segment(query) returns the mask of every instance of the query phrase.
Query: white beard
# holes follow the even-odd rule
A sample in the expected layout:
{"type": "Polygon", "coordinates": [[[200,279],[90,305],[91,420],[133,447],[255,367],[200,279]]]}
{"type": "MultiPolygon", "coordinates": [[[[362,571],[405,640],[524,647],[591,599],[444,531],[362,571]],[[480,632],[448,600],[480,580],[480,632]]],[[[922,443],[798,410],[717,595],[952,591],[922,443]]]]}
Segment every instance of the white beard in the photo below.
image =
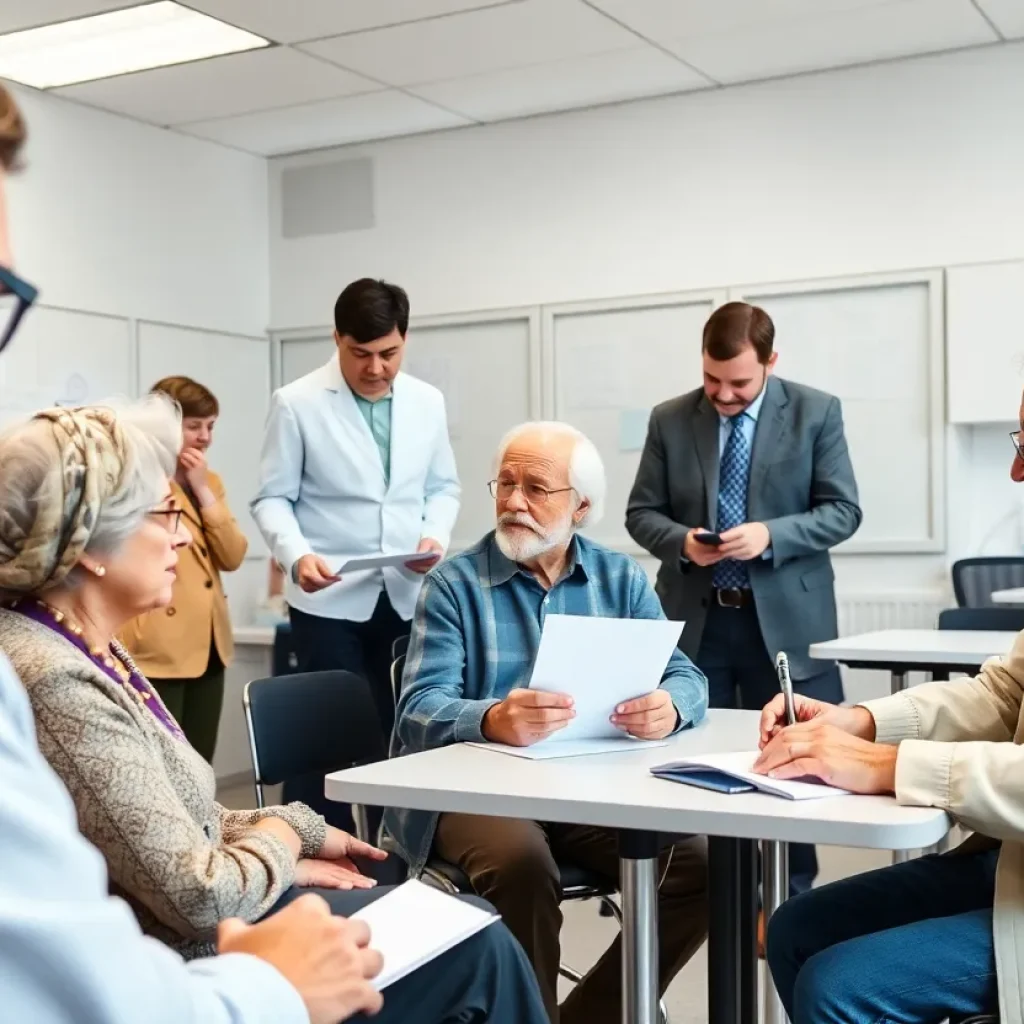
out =
{"type": "Polygon", "coordinates": [[[520,524],[518,529],[510,529],[508,523],[499,522],[496,529],[496,539],[499,549],[506,558],[517,563],[527,563],[558,547],[567,547],[574,531],[574,525],[571,513],[567,515],[564,522],[544,533],[536,522],[525,513],[509,515],[509,521],[520,524]]]}

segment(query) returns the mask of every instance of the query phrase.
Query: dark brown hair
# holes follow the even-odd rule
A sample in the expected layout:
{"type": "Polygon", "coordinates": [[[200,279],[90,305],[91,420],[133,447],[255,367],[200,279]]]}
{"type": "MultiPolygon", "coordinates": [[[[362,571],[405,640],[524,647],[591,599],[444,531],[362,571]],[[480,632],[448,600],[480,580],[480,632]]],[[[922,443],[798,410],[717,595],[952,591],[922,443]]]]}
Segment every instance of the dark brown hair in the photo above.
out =
{"type": "Polygon", "coordinates": [[[151,393],[164,393],[177,402],[181,408],[183,417],[190,418],[203,418],[219,415],[220,410],[218,401],[211,391],[201,384],[186,376],[169,376],[158,381],[151,389],[151,393]]]}
{"type": "Polygon", "coordinates": [[[775,331],[774,325],[768,314],[762,308],[743,302],[726,303],[715,311],[704,326],[702,349],[715,361],[727,361],[738,356],[747,344],[753,346],[760,364],[767,364],[772,354],[775,331]]]}
{"type": "Polygon", "coordinates": [[[385,337],[397,329],[403,338],[407,335],[410,308],[407,294],[402,288],[382,280],[364,278],[352,283],[345,288],[337,299],[334,313],[336,330],[339,335],[351,337],[357,344],[368,344],[385,337]]]}
{"type": "Polygon", "coordinates": [[[0,167],[6,170],[15,169],[19,154],[27,138],[27,127],[21,112],[13,96],[6,87],[0,84],[0,167]]]}

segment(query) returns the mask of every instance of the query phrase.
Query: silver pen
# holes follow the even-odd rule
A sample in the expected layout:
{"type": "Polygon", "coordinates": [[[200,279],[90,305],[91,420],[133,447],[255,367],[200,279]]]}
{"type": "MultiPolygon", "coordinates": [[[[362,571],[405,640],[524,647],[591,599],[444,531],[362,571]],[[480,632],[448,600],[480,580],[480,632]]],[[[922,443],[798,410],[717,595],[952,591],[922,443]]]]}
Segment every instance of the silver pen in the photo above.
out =
{"type": "Polygon", "coordinates": [[[792,682],[790,674],[788,658],[785,652],[779,651],[776,660],[776,669],[779,682],[784,698],[785,710],[787,725],[795,725],[797,721],[792,682]]]}

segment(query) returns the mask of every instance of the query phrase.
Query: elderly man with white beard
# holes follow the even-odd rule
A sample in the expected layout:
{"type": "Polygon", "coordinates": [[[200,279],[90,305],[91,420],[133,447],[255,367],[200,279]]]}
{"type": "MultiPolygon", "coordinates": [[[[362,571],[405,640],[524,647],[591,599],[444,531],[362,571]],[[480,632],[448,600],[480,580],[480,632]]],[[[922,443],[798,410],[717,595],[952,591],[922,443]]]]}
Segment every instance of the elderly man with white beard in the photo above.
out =
{"type": "MultiPolygon", "coordinates": [[[[546,614],[656,619],[664,614],[644,571],[634,560],[579,536],[577,530],[600,519],[606,488],[604,468],[596,448],[582,433],[563,423],[529,423],[510,431],[499,448],[496,479],[489,484],[496,503],[496,529],[474,546],[434,569],[427,577],[417,605],[396,722],[395,753],[411,753],[469,740],[528,746],[565,727],[574,714],[568,695],[527,689],[546,614]]],[[[433,854],[461,868],[479,895],[491,901],[532,960],[552,1024],[611,1024],[621,1020],[620,942],[618,938],[560,1009],[557,1002],[560,914],[558,861],[566,861],[618,880],[617,842],[614,830],[481,816],[398,810],[387,812],[384,825],[416,874],[433,854]]],[[[707,934],[706,847],[702,838],[688,838],[667,846],[662,855],[658,916],[661,957],[659,979],[662,992],[707,934]]],[[[707,707],[707,681],[701,672],[677,649],[668,664],[658,690],[618,706],[611,721],[625,733],[644,739],[660,739],[701,720],[707,707]]]]}

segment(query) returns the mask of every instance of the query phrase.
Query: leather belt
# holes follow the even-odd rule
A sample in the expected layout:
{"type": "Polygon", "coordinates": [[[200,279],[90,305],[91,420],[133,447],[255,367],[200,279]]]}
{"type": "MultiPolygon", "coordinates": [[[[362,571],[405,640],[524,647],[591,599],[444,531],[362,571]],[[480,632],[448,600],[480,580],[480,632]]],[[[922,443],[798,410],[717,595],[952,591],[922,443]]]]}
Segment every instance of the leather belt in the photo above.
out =
{"type": "Polygon", "coordinates": [[[753,604],[753,597],[751,588],[712,588],[713,601],[719,606],[724,608],[737,609],[747,607],[753,604]]]}

